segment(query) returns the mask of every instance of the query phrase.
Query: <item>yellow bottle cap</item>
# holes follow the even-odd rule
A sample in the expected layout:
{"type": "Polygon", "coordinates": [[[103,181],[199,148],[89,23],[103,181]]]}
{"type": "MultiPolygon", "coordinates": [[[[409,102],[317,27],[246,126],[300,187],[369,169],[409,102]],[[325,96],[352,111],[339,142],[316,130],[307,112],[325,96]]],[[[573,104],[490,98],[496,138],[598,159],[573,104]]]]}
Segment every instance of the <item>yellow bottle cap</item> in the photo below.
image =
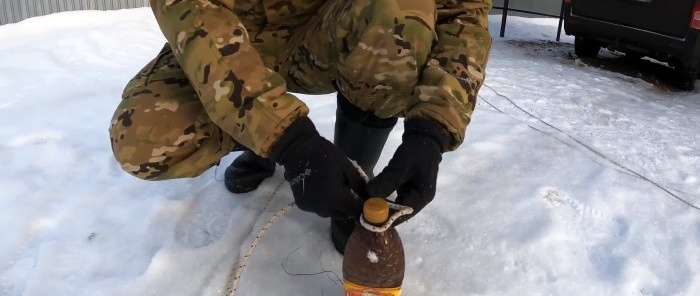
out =
{"type": "Polygon", "coordinates": [[[365,220],[370,223],[375,224],[382,224],[388,219],[389,213],[389,203],[383,198],[370,198],[364,202],[363,211],[363,215],[365,220]]]}

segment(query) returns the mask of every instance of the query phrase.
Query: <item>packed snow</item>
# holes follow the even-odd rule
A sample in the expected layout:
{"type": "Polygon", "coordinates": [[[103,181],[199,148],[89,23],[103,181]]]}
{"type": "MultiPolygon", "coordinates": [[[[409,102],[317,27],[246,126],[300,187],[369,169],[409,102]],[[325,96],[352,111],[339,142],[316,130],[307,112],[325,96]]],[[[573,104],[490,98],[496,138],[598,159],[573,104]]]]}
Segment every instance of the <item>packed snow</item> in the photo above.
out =
{"type": "Polygon", "coordinates": [[[369,250],[367,253],[367,259],[372,263],[377,263],[379,260],[377,253],[373,251],[369,250]]]}
{"type": "MultiPolygon", "coordinates": [[[[398,227],[407,254],[403,295],[700,295],[700,92],[679,92],[665,85],[595,65],[575,57],[570,35],[555,43],[557,19],[508,18],[507,38],[495,37],[485,84],[464,144],[458,150],[444,155],[435,200],[412,220],[398,227]]],[[[123,172],[113,158],[107,129],[125,83],[159,51],[164,40],[148,8],[105,12],[89,11],[54,14],[0,27],[0,245],[0,295],[227,295],[233,267],[271,217],[293,200],[289,187],[283,180],[281,167],[253,193],[233,195],[223,187],[223,170],[237,154],[230,154],[216,167],[197,178],[157,182],[142,181],[123,172]]],[[[294,208],[269,226],[243,270],[236,295],[341,295],[341,257],[329,242],[329,221],[294,208]]],[[[325,137],[332,137],[335,106],[334,94],[301,97],[311,108],[311,117],[325,137]]],[[[385,166],[400,141],[402,127],[398,124],[377,167],[385,166]]],[[[498,28],[501,16],[492,16],[491,28],[498,28]]]]}

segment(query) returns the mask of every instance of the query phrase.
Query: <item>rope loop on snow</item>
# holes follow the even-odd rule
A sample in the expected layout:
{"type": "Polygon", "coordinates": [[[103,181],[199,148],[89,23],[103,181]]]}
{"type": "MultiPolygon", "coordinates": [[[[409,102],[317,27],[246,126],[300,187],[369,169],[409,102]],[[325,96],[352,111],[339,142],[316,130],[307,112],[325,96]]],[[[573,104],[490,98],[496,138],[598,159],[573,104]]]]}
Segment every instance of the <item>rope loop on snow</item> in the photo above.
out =
{"type": "MultiPolygon", "coordinates": [[[[274,215],[269,218],[267,222],[258,232],[243,258],[233,265],[226,287],[225,295],[234,296],[237,290],[242,274],[260,241],[269,229],[279,218],[283,216],[296,205],[293,201],[284,207],[276,211],[274,215]]],[[[373,232],[383,232],[390,228],[397,219],[403,216],[413,213],[413,208],[397,204],[387,200],[389,204],[390,209],[394,211],[386,222],[380,226],[374,226],[365,221],[364,217],[360,215],[360,224],[366,229],[373,232]]],[[[284,183],[282,179],[270,196],[268,201],[263,210],[263,212],[267,211],[272,204],[274,199],[284,183]]],[[[355,161],[350,160],[367,183],[370,178],[355,161]]],[[[390,196],[395,196],[395,192],[390,196]]]]}
{"type": "MultiPolygon", "coordinates": [[[[276,211],[274,215],[269,218],[267,222],[258,232],[255,238],[249,247],[245,255],[242,259],[235,263],[232,269],[227,282],[226,292],[225,295],[234,296],[236,292],[244,270],[246,267],[256,247],[269,229],[278,219],[284,215],[296,205],[293,201],[284,207],[276,211]]],[[[262,211],[267,211],[284,182],[282,180],[277,186],[277,187],[270,196],[268,202],[262,211]]]]}

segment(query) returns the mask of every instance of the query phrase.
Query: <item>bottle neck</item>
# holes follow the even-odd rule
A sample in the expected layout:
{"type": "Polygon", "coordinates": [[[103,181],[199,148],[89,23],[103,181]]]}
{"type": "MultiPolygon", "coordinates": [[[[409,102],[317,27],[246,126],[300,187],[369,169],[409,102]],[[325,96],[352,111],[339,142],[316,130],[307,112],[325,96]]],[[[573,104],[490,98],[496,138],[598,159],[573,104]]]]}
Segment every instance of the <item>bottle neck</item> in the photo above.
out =
{"type": "Polygon", "coordinates": [[[371,232],[380,233],[381,233],[388,229],[385,224],[386,224],[387,220],[386,220],[381,223],[373,223],[369,221],[367,221],[363,216],[360,220],[360,223],[362,227],[371,232]]]}

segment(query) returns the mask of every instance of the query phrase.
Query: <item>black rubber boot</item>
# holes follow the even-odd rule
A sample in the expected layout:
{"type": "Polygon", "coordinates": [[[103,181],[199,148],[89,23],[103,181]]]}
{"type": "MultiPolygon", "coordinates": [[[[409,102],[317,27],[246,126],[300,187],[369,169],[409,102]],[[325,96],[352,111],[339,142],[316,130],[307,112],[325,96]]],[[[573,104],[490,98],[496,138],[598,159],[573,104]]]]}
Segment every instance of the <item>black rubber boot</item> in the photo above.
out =
{"type": "Polygon", "coordinates": [[[228,190],[233,193],[246,193],[256,189],[261,184],[263,180],[271,176],[274,172],[275,164],[271,159],[261,157],[250,151],[246,150],[232,162],[230,166],[225,169],[225,185],[228,190]]]}
{"type": "Polygon", "coordinates": [[[351,218],[342,220],[340,219],[331,219],[331,239],[335,248],[340,254],[344,254],[345,247],[350,236],[358,223],[356,219],[351,218]]]}
{"type": "MultiPolygon", "coordinates": [[[[335,125],[334,144],[350,158],[358,163],[358,164],[370,178],[374,177],[373,170],[380,156],[384,146],[391,131],[397,122],[397,117],[383,119],[376,116],[370,112],[364,111],[351,104],[339,91],[335,125]]],[[[343,254],[348,239],[357,224],[356,218],[350,218],[346,219],[331,219],[331,238],[337,251],[343,254]]]]}

